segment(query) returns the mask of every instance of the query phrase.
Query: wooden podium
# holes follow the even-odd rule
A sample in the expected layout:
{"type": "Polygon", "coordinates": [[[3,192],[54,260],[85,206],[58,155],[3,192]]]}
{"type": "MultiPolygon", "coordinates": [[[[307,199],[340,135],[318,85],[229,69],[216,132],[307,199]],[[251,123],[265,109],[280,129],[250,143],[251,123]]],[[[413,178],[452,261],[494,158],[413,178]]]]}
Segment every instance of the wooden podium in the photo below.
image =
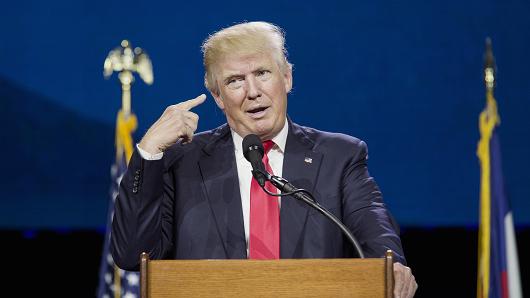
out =
{"type": "Polygon", "coordinates": [[[387,251],[385,258],[359,259],[293,259],[271,260],[150,260],[147,254],[143,253],[141,257],[141,298],[170,297],[325,297],[392,297],[393,285],[393,256],[391,251],[387,251]]]}

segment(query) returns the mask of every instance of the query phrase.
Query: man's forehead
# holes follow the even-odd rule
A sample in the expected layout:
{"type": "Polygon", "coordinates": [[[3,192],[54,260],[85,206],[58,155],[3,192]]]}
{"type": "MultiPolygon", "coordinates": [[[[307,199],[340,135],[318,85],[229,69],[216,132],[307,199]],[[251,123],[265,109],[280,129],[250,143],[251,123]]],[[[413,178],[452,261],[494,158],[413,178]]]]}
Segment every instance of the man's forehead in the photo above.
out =
{"type": "Polygon", "coordinates": [[[221,76],[224,77],[252,72],[258,69],[274,67],[275,64],[272,58],[269,54],[261,53],[255,54],[248,54],[244,55],[240,54],[234,54],[225,56],[217,63],[216,67],[221,76]]]}

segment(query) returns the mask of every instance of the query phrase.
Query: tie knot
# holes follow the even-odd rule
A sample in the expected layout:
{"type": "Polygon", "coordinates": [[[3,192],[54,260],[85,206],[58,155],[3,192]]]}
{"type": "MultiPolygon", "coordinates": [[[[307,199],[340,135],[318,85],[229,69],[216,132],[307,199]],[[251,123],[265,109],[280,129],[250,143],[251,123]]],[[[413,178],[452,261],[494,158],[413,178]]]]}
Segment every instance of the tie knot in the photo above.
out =
{"type": "Polygon", "coordinates": [[[269,154],[268,153],[275,144],[272,140],[268,140],[263,142],[264,152],[265,154],[269,154]]]}

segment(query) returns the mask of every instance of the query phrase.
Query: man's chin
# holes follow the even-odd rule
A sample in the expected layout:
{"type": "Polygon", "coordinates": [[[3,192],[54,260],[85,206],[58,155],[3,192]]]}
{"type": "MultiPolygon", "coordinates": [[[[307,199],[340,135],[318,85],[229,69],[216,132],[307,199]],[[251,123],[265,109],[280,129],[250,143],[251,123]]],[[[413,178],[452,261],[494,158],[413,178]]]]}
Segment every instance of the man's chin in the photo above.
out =
{"type": "Polygon", "coordinates": [[[263,140],[268,140],[273,138],[279,131],[275,131],[274,127],[275,126],[269,123],[265,123],[267,124],[259,125],[259,124],[255,126],[252,133],[257,135],[263,140]]]}
{"type": "Polygon", "coordinates": [[[246,121],[240,125],[232,127],[242,138],[249,134],[254,134],[261,138],[259,139],[265,140],[272,139],[279,131],[283,126],[276,130],[274,119],[270,119],[269,117],[265,118],[256,120],[252,119],[246,119],[246,121]]]}

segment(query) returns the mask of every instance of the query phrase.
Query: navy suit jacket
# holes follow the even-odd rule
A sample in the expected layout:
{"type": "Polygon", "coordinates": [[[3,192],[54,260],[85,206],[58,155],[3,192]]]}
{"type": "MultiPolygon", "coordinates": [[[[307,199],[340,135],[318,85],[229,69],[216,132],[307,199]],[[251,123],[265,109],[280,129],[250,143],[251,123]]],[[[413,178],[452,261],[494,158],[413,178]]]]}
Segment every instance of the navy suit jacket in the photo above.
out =
{"type": "MultiPolygon", "coordinates": [[[[134,152],[120,186],[119,194],[116,200],[112,228],[111,251],[117,266],[129,270],[138,270],[141,252],[148,252],[151,259],[246,259],[246,245],[241,202],[234,146],[229,128],[226,124],[216,129],[195,135],[191,143],[184,145],[178,143],[166,150],[162,159],[157,161],[149,161],[142,159],[138,152],[134,152]]],[[[346,135],[324,132],[294,124],[289,119],[289,130],[284,155],[283,176],[298,188],[304,188],[312,192],[317,201],[332,212],[348,226],[361,244],[366,257],[383,257],[387,249],[393,250],[398,261],[405,263],[397,226],[383,202],[380,190],[367,170],[367,147],[363,141],[346,135]]],[[[291,197],[283,197],[280,214],[280,258],[339,258],[356,256],[353,247],[331,221],[305,204],[291,197]]]]}

